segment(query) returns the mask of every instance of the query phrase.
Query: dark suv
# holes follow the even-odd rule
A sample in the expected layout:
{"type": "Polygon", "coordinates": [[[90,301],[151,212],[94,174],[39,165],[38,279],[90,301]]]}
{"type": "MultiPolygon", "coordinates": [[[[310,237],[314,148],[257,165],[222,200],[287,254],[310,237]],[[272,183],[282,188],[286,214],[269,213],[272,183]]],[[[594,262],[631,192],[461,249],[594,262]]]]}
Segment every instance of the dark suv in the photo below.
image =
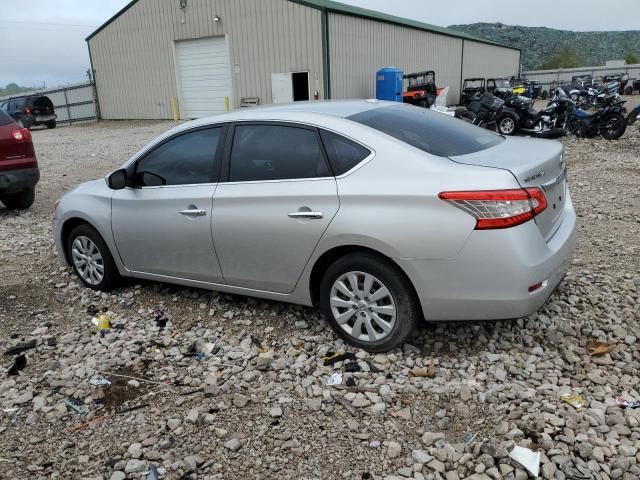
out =
{"type": "Polygon", "coordinates": [[[56,116],[53,102],[46,95],[31,95],[12,98],[2,104],[2,109],[6,111],[16,122],[27,128],[38,125],[46,125],[47,128],[56,128],[56,116]]]}
{"type": "Polygon", "coordinates": [[[0,200],[9,210],[29,208],[33,204],[35,197],[35,187],[40,177],[38,165],[33,145],[30,130],[18,124],[4,111],[0,110],[0,200]]]}

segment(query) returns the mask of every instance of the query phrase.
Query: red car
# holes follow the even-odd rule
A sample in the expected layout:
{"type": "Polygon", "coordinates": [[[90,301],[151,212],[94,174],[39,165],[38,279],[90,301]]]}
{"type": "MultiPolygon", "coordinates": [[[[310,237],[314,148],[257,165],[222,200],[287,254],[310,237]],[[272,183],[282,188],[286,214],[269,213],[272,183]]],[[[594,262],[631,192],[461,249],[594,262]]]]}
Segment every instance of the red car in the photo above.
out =
{"type": "Polygon", "coordinates": [[[0,110],[0,200],[9,210],[30,208],[35,199],[35,186],[39,180],[40,174],[30,131],[16,123],[6,112],[0,110]]]}

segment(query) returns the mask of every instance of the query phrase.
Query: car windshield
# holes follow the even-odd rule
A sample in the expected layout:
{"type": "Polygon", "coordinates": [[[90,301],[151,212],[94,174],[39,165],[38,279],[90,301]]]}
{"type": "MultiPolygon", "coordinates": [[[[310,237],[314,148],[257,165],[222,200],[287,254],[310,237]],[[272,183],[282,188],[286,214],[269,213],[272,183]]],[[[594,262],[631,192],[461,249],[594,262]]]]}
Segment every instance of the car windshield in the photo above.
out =
{"type": "Polygon", "coordinates": [[[348,117],[348,119],[375,129],[430,154],[442,157],[458,156],[472,153],[490,148],[504,141],[501,136],[458,119],[422,108],[399,104],[391,106],[371,109],[348,117]]]}
{"type": "Polygon", "coordinates": [[[4,110],[0,110],[0,126],[4,126],[13,122],[12,116],[11,118],[4,110]]]}

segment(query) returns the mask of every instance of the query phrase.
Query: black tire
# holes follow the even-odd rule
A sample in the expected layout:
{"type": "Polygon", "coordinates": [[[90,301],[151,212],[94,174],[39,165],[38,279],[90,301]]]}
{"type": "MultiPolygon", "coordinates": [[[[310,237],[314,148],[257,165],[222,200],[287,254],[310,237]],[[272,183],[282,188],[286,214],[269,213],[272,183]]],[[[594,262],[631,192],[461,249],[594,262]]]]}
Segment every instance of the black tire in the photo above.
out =
{"type": "Polygon", "coordinates": [[[88,224],[81,224],[74,228],[71,232],[67,240],[67,257],[74,271],[78,277],[85,286],[94,290],[109,291],[114,288],[119,278],[117,267],[109,250],[106,244],[98,232],[88,224]],[[88,282],[79,271],[74,261],[74,257],[72,252],[74,241],[80,237],[87,237],[96,246],[102,258],[102,265],[104,272],[102,280],[96,283],[88,282]]]}
{"type": "MultiPolygon", "coordinates": [[[[320,305],[327,321],[338,335],[350,344],[371,352],[385,352],[401,345],[414,330],[421,316],[420,305],[411,283],[397,265],[387,258],[367,252],[359,252],[347,255],[337,260],[328,268],[323,277],[320,286],[320,305]],[[350,272],[357,272],[373,276],[382,286],[386,287],[395,306],[395,322],[385,337],[374,341],[368,341],[356,338],[342,328],[334,316],[331,304],[331,295],[334,284],[339,278],[350,272]]],[[[349,329],[354,327],[359,315],[365,315],[366,306],[358,307],[354,306],[352,315],[345,324],[349,329]]],[[[361,335],[365,335],[367,330],[363,324],[360,330],[361,335]]],[[[381,333],[382,329],[378,325],[376,333],[381,333]]],[[[344,312],[338,311],[339,315],[350,309],[344,307],[344,312]]],[[[374,288],[380,289],[380,285],[374,283],[374,288]]],[[[360,300],[368,300],[367,294],[360,300]]]]}
{"type": "Polygon", "coordinates": [[[45,124],[48,129],[52,129],[56,128],[56,120],[52,120],[52,121],[45,122],[45,124]]]}
{"type": "Polygon", "coordinates": [[[608,140],[617,140],[625,133],[626,129],[626,120],[622,114],[614,113],[616,114],[607,115],[603,120],[603,125],[600,130],[602,137],[608,140]]]}
{"type": "Polygon", "coordinates": [[[629,96],[633,94],[633,87],[631,86],[626,86],[624,90],[624,94],[629,96]]]}
{"type": "Polygon", "coordinates": [[[518,128],[518,123],[516,118],[510,115],[505,115],[498,120],[497,125],[497,130],[501,135],[512,136],[517,132],[518,128]]]}
{"type": "Polygon", "coordinates": [[[22,210],[27,209],[32,206],[35,200],[35,188],[31,187],[21,192],[15,194],[5,195],[0,199],[5,205],[9,210],[22,210]]]}
{"type": "Polygon", "coordinates": [[[429,105],[427,100],[426,99],[422,99],[419,103],[418,105],[423,108],[429,108],[429,105]]]}

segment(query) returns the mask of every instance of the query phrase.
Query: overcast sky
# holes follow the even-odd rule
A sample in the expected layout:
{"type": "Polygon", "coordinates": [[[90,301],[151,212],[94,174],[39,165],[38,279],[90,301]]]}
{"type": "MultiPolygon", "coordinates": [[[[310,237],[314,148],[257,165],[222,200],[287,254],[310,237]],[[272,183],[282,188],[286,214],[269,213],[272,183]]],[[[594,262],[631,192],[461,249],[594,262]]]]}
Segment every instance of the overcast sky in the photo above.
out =
{"type": "MultiPolygon", "coordinates": [[[[128,0],[0,0],[0,87],[12,82],[28,86],[40,86],[44,83],[48,87],[85,80],[89,62],[86,44],[84,38],[130,1],[128,0]]],[[[443,2],[411,0],[344,0],[344,2],[442,26],[479,22],[495,22],[531,26],[537,26],[584,31],[589,30],[627,30],[640,28],[639,0],[582,0],[578,2],[560,2],[556,0],[537,0],[533,2],[511,2],[503,0],[447,0],[443,2]]]]}

